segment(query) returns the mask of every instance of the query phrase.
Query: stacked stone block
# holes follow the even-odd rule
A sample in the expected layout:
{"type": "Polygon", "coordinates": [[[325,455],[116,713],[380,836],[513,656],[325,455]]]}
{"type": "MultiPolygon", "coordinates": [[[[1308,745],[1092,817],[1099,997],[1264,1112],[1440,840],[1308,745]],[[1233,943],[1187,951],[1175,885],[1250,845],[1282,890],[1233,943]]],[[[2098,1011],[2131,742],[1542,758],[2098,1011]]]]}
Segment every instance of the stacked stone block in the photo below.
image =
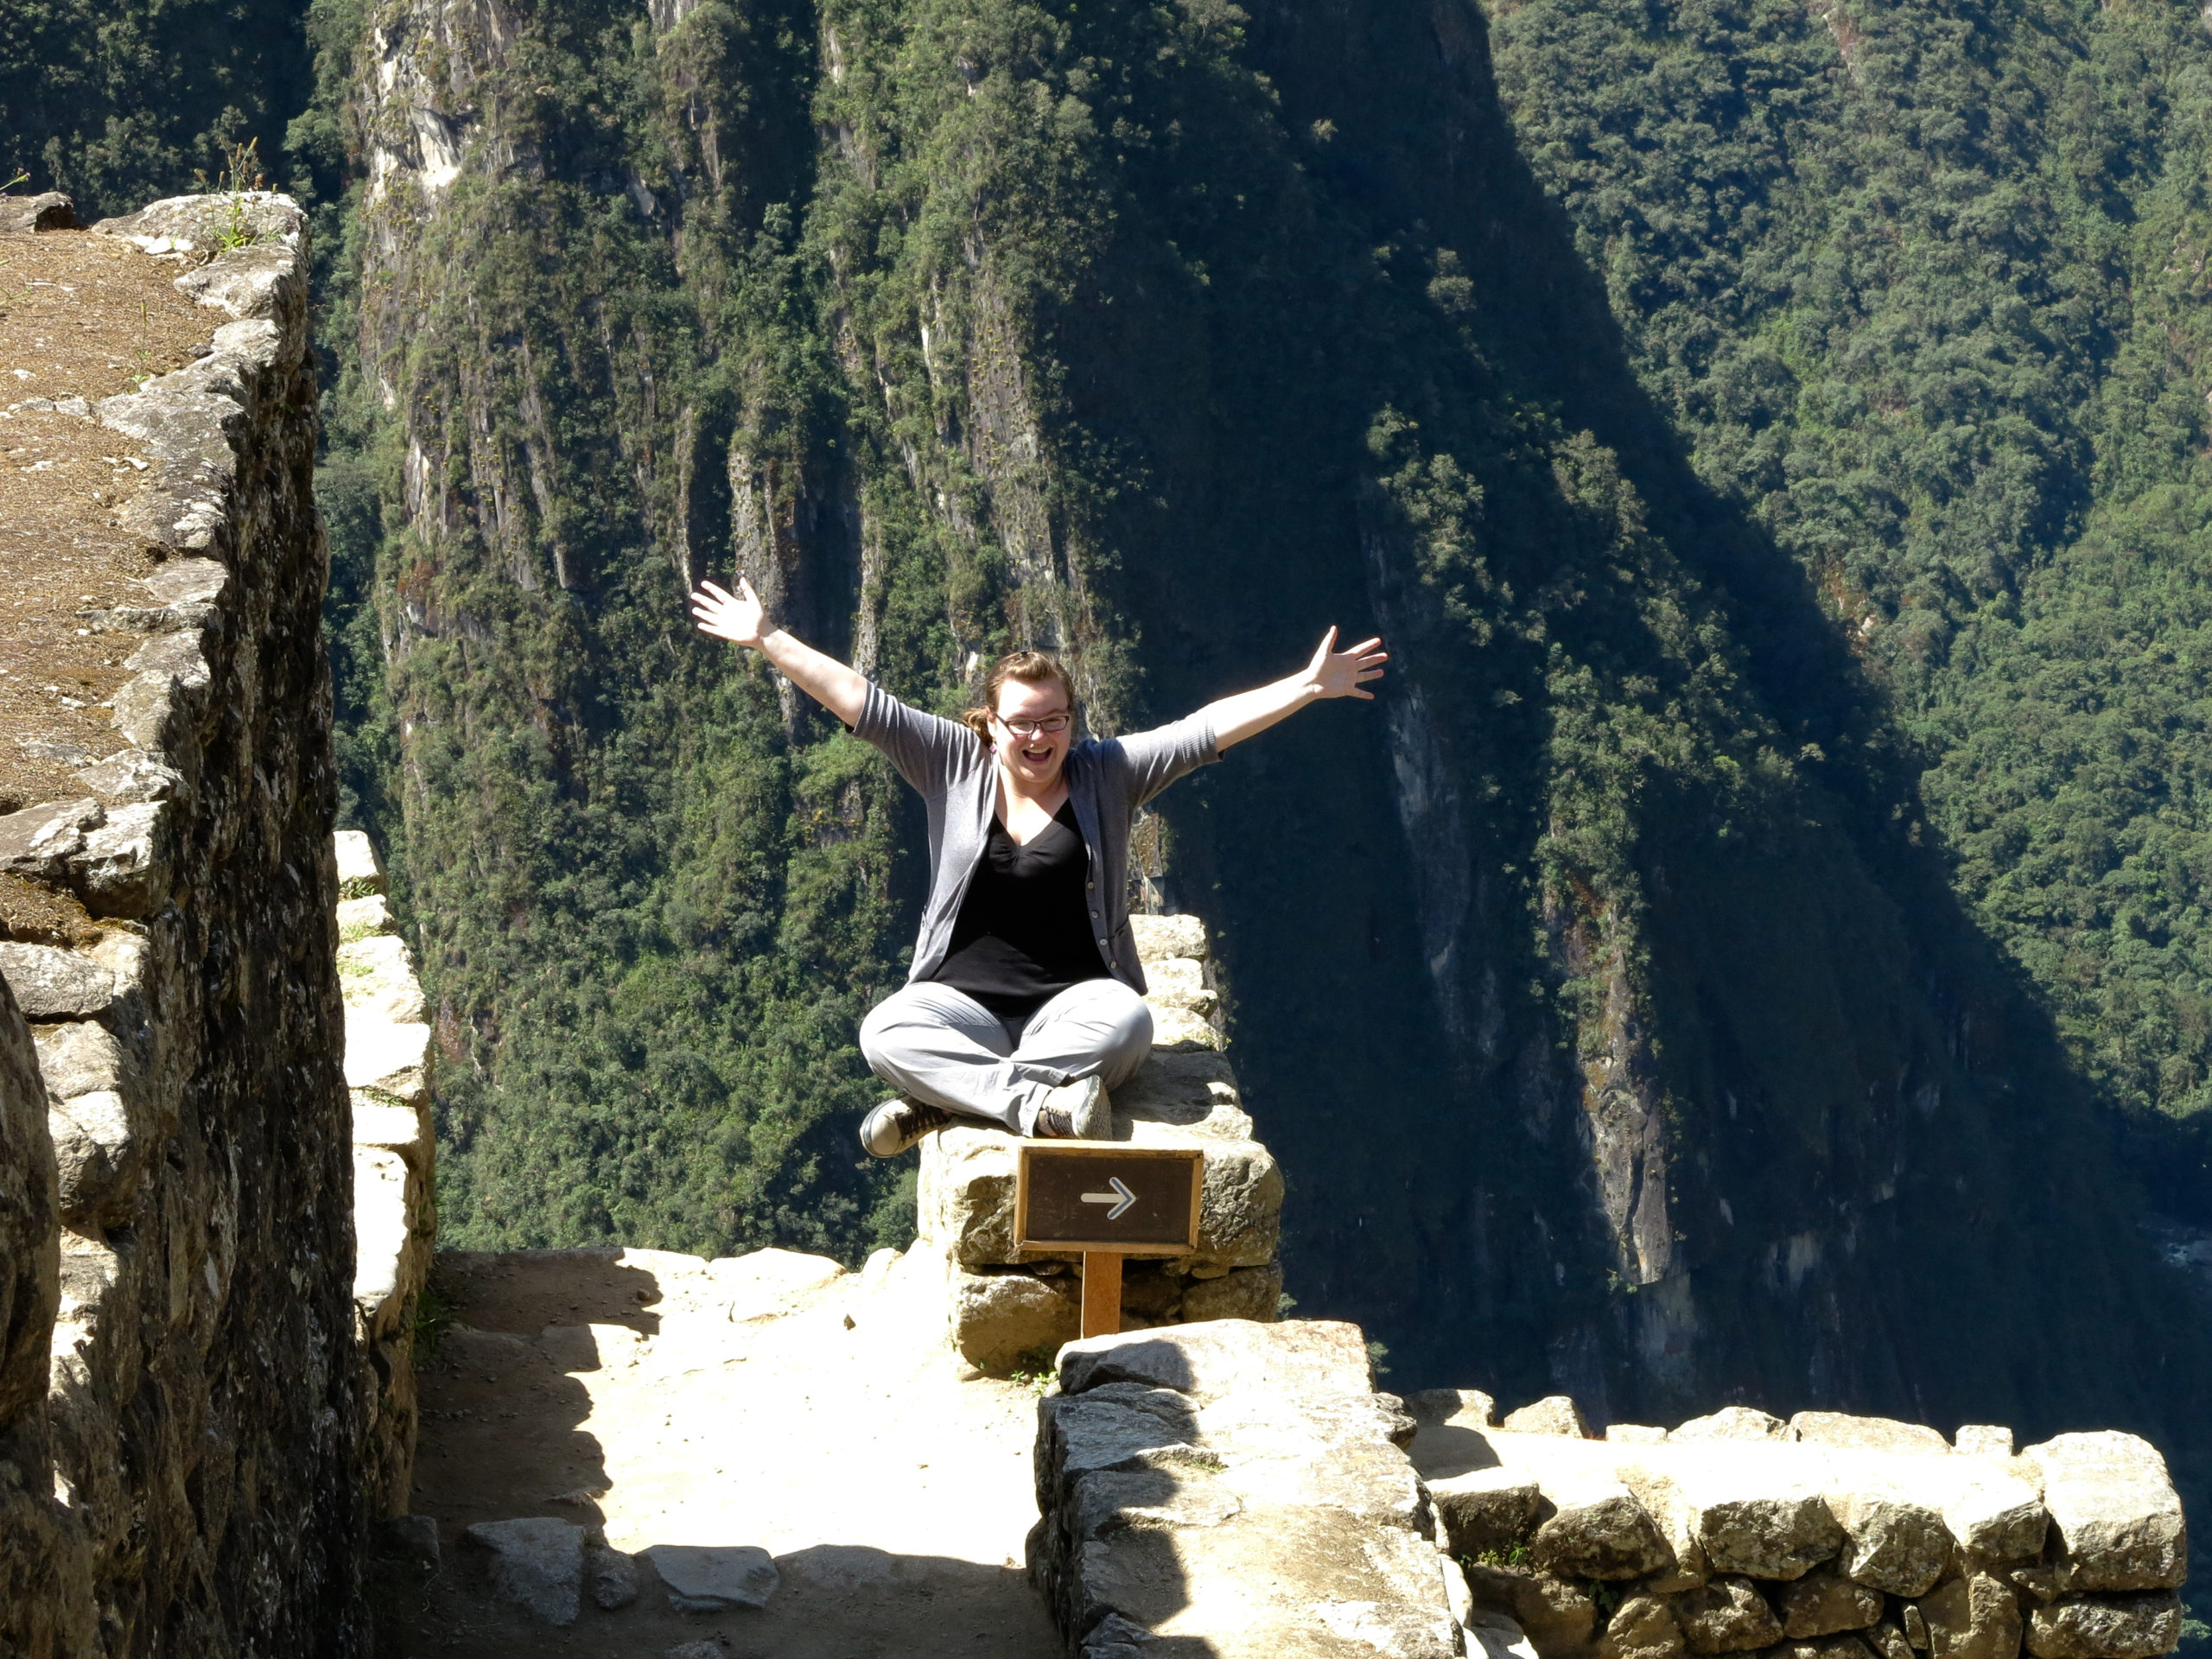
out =
{"type": "Polygon", "coordinates": [[[430,1268],[435,1236],[435,1162],[427,1007],[412,956],[389,908],[385,873],[365,834],[341,830],[333,842],[339,886],[337,967],[345,1005],[346,1076],[352,1105],[356,1310],[366,1361],[365,1462],[372,1511],[381,1520],[408,1512],[417,1426],[413,1346],[416,1310],[430,1268]]]}
{"type": "Polygon", "coordinates": [[[60,1296],[58,1190],[48,1118],[49,1106],[29,1028],[3,976],[0,977],[0,1652],[86,1651],[92,1641],[93,1609],[83,1528],[55,1497],[48,1397],[50,1343],[60,1296]]]}
{"type": "Polygon", "coordinates": [[[1665,1431],[1614,1426],[1603,1440],[1589,1438],[1571,1401],[1554,1397],[1494,1422],[1491,1401],[1479,1394],[1441,1390],[1408,1401],[1421,1428],[1409,1448],[1434,1506],[1444,1548],[1463,1564],[1471,1591],[1470,1634],[1495,1656],[1532,1650],[1535,1659],[1671,1659],[1737,1653],[1777,1659],[2150,1659],[2178,1645],[2186,1551],[2184,1521],[2163,1460],[2150,1444],[2124,1433],[2068,1433],[2015,1453],[2008,1429],[1968,1427],[1952,1443],[1923,1426],[1815,1411],[1783,1421],[1739,1407],[1665,1431]]]}
{"type": "Polygon", "coordinates": [[[111,699],[115,751],[74,774],[78,794],[0,817],[0,874],[41,887],[69,926],[0,940],[0,1122],[9,1313],[0,1382],[0,1650],[41,1655],[361,1652],[362,1369],[353,1322],[350,1154],[336,954],[329,679],[319,631],[327,555],[313,499],[316,385],[308,341],[305,219],[287,200],[261,194],[172,200],[99,227],[175,267],[179,286],[210,308],[208,348],[193,365],[107,400],[42,404],[149,461],[114,512],[156,561],[135,603],[79,613],[82,627],[118,635],[133,675],[111,699]]]}
{"type": "Polygon", "coordinates": [[[1738,1407],[1667,1430],[1618,1426],[1594,1440],[1570,1400],[1554,1396],[1497,1421],[1488,1395],[1441,1389],[1401,1401],[1371,1392],[1362,1335],[1354,1325],[1197,1324],[1071,1344],[1060,1352],[1058,1390],[1041,1401],[1031,1567],[1074,1659],[1204,1651],[1220,1659],[1461,1653],[1496,1659],[2153,1659],[2179,1644],[2187,1531],[2162,1457],[2140,1438],[2111,1432],[2063,1434],[2015,1453],[2009,1430],[1968,1427],[1950,1441],[1916,1424],[1807,1412],[1787,1421],[1738,1407]]]}
{"type": "Polygon", "coordinates": [[[1430,1503],[1402,1447],[1415,1428],[1394,1397],[1373,1392],[1363,1332],[1340,1322],[1217,1322],[1076,1342],[1060,1352],[1058,1391],[1041,1400],[1035,1464],[1039,1522],[1031,1535],[1028,1564],[1073,1659],[1138,1659],[1144,1655],[1205,1654],[1214,1659],[1319,1659],[1320,1656],[1436,1659],[1462,1652],[1460,1574],[1437,1548],[1430,1503]]]}
{"type": "MultiPolygon", "coordinates": [[[[1122,1323],[1124,1330],[1223,1319],[1273,1321],[1283,1287],[1277,1255],[1283,1180],[1273,1157],[1257,1139],[1226,1058],[1217,988],[1204,925],[1193,916],[1131,918],[1154,1020],[1154,1049],[1137,1075],[1112,1095],[1114,1139],[1141,1146],[1199,1147],[1205,1154],[1199,1236],[1194,1255],[1168,1259],[1131,1257],[1125,1267],[1122,1323]]],[[[1079,1257],[1065,1252],[1017,1252],[1013,1243],[1017,1140],[997,1128],[961,1124],[939,1131],[923,1142],[918,1191],[918,1245],[944,1272],[951,1344],[972,1364],[997,1370],[1021,1363],[1048,1365],[1052,1352],[1079,1332],[1079,1257]]]]}

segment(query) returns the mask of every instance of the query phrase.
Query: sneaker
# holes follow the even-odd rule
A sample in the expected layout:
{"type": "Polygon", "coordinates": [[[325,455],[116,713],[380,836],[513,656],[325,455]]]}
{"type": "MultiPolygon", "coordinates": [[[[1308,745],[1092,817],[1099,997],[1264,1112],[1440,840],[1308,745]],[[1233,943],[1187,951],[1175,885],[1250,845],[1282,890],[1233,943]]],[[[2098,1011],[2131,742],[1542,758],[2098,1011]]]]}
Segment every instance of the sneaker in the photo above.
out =
{"type": "Polygon", "coordinates": [[[879,1158],[893,1158],[912,1147],[929,1134],[950,1123],[952,1115],[944,1109],[903,1097],[887,1100],[868,1112],[859,1131],[861,1146],[869,1155],[879,1158]]]}
{"type": "Polygon", "coordinates": [[[1057,1087],[1047,1094],[1036,1116],[1031,1138],[1103,1140],[1110,1138],[1111,1118],[1109,1097],[1099,1078],[1094,1076],[1057,1087]]]}

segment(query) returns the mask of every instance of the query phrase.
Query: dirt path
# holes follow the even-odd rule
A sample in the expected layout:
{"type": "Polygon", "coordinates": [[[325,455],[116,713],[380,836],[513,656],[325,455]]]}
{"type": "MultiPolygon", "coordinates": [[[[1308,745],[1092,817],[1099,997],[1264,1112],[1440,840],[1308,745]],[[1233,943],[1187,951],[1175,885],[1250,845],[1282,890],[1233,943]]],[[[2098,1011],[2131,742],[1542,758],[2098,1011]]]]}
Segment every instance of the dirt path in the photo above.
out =
{"type": "Polygon", "coordinates": [[[1020,1567],[1026,1532],[1036,1516],[1030,1476],[1036,1394],[1018,1382],[958,1380],[925,1266],[880,1255],[867,1271],[808,1286],[824,1264],[775,1252],[709,1264],[656,1251],[442,1255],[437,1277],[457,1319],[421,1376],[423,1420],[414,1509],[438,1521],[442,1566],[435,1577],[385,1574],[381,1649],[411,1659],[565,1653],[635,1659],[705,1641],[726,1654],[790,1659],[1056,1659],[1059,1646],[1020,1567]],[[563,1630],[492,1596],[486,1552],[464,1541],[469,1524],[524,1516],[602,1525],[612,1547],[633,1553],[656,1544],[760,1546],[774,1556],[782,1580],[763,1610],[680,1614],[642,1561],[636,1604],[607,1612],[586,1592],[578,1620],[563,1630]]]}

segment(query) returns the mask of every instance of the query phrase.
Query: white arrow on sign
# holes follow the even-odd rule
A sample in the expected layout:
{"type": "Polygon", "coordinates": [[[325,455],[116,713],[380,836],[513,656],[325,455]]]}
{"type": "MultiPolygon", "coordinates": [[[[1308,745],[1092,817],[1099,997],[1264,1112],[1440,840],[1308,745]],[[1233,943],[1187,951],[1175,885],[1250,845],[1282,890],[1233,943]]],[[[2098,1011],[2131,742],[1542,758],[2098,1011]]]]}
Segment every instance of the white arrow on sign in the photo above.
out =
{"type": "Polygon", "coordinates": [[[1111,1205],[1105,1218],[1109,1221],[1117,1219],[1135,1203],[1135,1195],[1119,1176],[1109,1177],[1110,1192],[1083,1193],[1080,1200],[1085,1204],[1111,1205]]]}

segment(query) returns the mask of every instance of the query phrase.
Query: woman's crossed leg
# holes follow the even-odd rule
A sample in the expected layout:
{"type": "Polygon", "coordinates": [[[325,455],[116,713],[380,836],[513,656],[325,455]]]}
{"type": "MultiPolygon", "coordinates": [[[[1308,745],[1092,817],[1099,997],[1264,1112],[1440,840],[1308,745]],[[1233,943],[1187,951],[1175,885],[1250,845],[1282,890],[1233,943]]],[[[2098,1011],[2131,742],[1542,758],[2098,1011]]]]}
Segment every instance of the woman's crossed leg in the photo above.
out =
{"type": "Polygon", "coordinates": [[[1005,1021],[964,992],[931,981],[908,984],[873,1009],[861,1027],[860,1046],[874,1074],[910,1099],[967,1116],[995,1122],[1019,1135],[1036,1135],[1039,1117],[1054,1092],[1095,1077],[1108,1091],[1127,1081],[1147,1056],[1153,1039],[1152,1013],[1137,993],[1117,979],[1102,977],[1080,982],[1051,998],[1025,1020],[1005,1021]]]}

